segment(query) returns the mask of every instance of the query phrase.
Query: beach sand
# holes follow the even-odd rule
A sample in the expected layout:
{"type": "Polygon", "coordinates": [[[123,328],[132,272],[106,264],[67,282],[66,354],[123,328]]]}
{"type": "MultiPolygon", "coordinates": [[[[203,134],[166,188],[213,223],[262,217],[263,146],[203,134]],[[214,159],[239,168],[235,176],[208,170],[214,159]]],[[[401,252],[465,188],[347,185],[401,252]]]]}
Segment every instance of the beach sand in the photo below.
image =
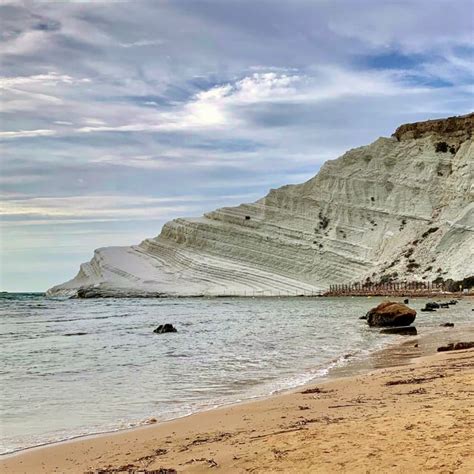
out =
{"type": "Polygon", "coordinates": [[[474,473],[474,397],[474,349],[437,354],[420,358],[408,365],[379,369],[368,373],[329,381],[265,399],[221,408],[172,421],[115,433],[79,439],[28,450],[1,458],[0,471],[5,474],[25,473],[147,472],[164,468],[193,473],[209,472],[238,473],[250,472],[321,473],[411,473],[415,472],[474,473]]]}

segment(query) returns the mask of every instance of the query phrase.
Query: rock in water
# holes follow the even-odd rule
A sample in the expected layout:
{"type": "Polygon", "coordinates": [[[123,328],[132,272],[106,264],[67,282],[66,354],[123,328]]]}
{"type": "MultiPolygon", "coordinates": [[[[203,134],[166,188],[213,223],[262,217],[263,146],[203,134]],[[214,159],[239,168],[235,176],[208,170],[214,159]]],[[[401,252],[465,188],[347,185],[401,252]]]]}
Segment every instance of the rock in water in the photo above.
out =
{"type": "Polygon", "coordinates": [[[395,302],[383,302],[376,307],[370,310],[367,314],[367,323],[372,327],[409,326],[416,319],[416,311],[401,303],[395,302]]]}
{"type": "Polygon", "coordinates": [[[431,312],[435,311],[440,308],[440,304],[439,304],[435,302],[427,302],[425,305],[425,307],[421,309],[421,311],[426,312],[431,312]]]}
{"type": "Polygon", "coordinates": [[[171,333],[176,333],[177,331],[177,329],[171,324],[167,323],[163,325],[159,325],[153,332],[158,334],[171,333]]]}
{"type": "Polygon", "coordinates": [[[107,247],[96,250],[91,261],[82,265],[75,279],[48,290],[48,295],[74,295],[81,288],[91,287],[96,290],[87,292],[88,297],[133,295],[182,296],[239,294],[249,296],[262,294],[291,295],[327,289],[329,285],[365,281],[369,276],[373,282],[386,278],[396,280],[398,275],[416,281],[432,281],[440,277],[458,281],[470,276],[474,267],[474,236],[472,196],[474,113],[466,116],[405,125],[399,128],[393,138],[380,138],[370,145],[350,150],[338,159],[326,162],[317,175],[303,184],[285,186],[272,190],[257,202],[218,209],[197,218],[179,218],[164,225],[160,235],[130,247],[107,247]],[[447,143],[447,152],[438,146],[439,142],[447,143]]]}
{"type": "Polygon", "coordinates": [[[442,327],[454,327],[454,323],[448,322],[443,324],[439,325],[442,327]]]}
{"type": "Polygon", "coordinates": [[[406,335],[413,336],[417,335],[417,331],[416,327],[412,326],[406,326],[402,327],[395,327],[383,329],[379,332],[382,334],[393,334],[406,335]]]}

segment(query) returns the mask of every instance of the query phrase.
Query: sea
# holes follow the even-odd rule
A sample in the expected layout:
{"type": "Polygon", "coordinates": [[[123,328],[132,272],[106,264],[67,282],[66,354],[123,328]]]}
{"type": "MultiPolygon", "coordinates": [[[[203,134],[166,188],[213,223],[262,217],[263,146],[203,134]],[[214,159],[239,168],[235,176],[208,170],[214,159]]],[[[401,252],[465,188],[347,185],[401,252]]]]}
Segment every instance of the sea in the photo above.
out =
{"type": "MultiPolygon", "coordinates": [[[[5,454],[31,447],[90,434],[119,430],[144,424],[152,418],[163,421],[224,405],[267,396],[300,386],[311,381],[326,380],[336,369],[353,364],[357,366],[375,352],[405,340],[407,336],[383,335],[358,318],[384,299],[380,298],[327,298],[309,297],[137,299],[71,299],[46,297],[42,294],[0,294],[0,453],[5,454]],[[156,334],[152,331],[164,322],[176,326],[177,333],[156,334]]],[[[452,308],[430,313],[419,312],[415,324],[420,334],[448,330],[439,325],[450,320],[458,328],[468,327],[474,315],[472,300],[464,300],[452,308]]],[[[427,300],[416,299],[410,303],[418,312],[427,300]]]]}

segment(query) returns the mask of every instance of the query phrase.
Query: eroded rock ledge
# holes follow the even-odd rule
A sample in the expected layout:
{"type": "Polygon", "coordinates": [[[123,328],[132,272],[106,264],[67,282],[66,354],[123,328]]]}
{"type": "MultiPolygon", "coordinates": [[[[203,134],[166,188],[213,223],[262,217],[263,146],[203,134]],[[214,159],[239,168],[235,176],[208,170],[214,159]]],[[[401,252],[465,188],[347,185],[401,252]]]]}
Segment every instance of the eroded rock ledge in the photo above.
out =
{"type": "Polygon", "coordinates": [[[404,124],[397,128],[393,135],[398,141],[421,138],[425,136],[435,134],[440,136],[440,138],[447,138],[458,145],[463,142],[472,137],[474,126],[474,113],[461,116],[455,116],[447,118],[404,124]]]}

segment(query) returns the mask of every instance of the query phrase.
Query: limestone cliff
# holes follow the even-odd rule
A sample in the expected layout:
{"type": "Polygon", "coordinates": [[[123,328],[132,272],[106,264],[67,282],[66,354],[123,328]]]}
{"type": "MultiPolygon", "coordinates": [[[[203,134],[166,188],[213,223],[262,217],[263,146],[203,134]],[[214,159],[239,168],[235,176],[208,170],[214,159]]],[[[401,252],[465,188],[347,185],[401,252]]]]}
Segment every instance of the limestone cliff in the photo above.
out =
{"type": "Polygon", "coordinates": [[[432,281],[438,277],[460,279],[474,274],[474,151],[472,139],[474,113],[466,116],[402,125],[391,138],[380,138],[370,145],[351,150],[338,159],[326,162],[317,175],[305,183],[271,190],[266,197],[254,203],[219,209],[199,218],[180,218],[165,224],[160,235],[131,247],[113,247],[96,250],[93,259],[83,265],[75,278],[50,290],[48,294],[74,294],[79,289],[102,295],[168,295],[279,294],[307,293],[327,288],[329,284],[382,279],[432,281]]]}

